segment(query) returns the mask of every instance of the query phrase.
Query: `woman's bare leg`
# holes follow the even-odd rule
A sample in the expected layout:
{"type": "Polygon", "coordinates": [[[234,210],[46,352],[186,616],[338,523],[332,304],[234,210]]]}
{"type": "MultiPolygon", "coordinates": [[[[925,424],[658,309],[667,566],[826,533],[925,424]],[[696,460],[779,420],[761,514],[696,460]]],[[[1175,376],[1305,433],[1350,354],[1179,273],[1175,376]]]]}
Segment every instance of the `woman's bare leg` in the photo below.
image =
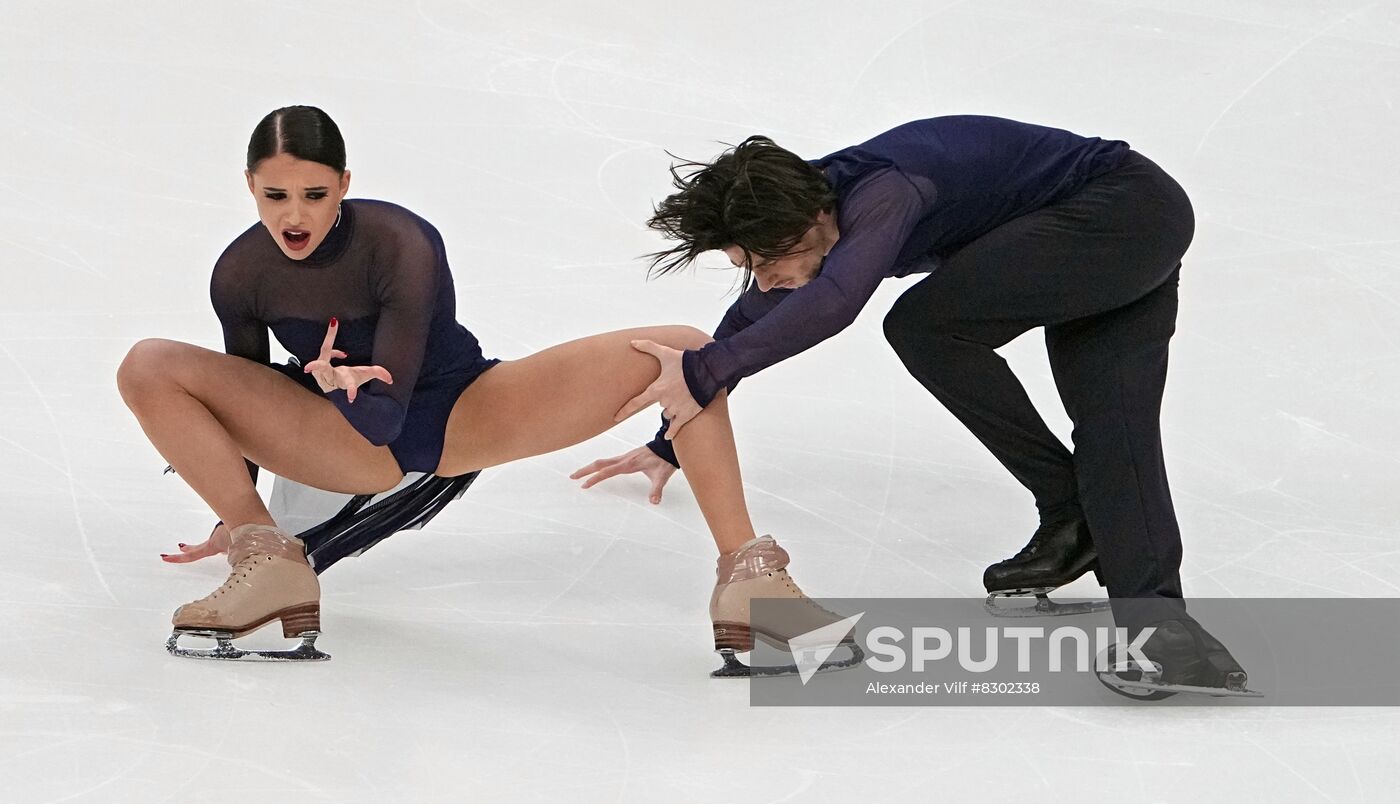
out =
{"type": "Polygon", "coordinates": [[[394,487],[403,477],[389,448],[371,445],[346,420],[330,401],[310,393],[277,371],[251,361],[180,342],[152,339],[135,344],[117,372],[119,390],[155,448],[230,529],[247,524],[274,524],[247,471],[244,456],[273,473],[320,489],[355,494],[379,492],[394,487]]]}
{"type": "MultiPolygon", "coordinates": [[[[615,412],[654,381],[660,372],[656,359],[631,347],[631,340],[650,340],[675,349],[696,349],[712,339],[697,328],[670,326],[625,330],[588,337],[555,346],[520,360],[501,363],[477,379],[459,398],[448,421],[444,451],[437,474],[455,475],[561,449],[585,441],[613,427],[615,412]]],[[[675,440],[676,451],[685,466],[685,473],[721,553],[732,552],[755,536],[745,503],[736,450],[727,411],[727,401],[722,394],[684,427],[675,440]]]]}
{"type": "MultiPolygon", "coordinates": [[[[661,369],[656,359],[631,347],[632,340],[648,340],[677,349],[699,348],[711,338],[690,327],[657,327],[609,333],[570,342],[489,370],[461,395],[451,415],[439,474],[457,474],[567,447],[612,428],[616,412],[655,380],[661,369]]],[[[716,565],[716,585],[709,606],[716,650],[724,657],[724,666],[712,675],[749,677],[756,671],[734,657],[753,649],[756,635],[776,645],[833,625],[842,617],[812,603],[787,574],[789,555],[771,538],[755,539],[745,503],[725,396],[721,395],[686,424],[673,443],[720,552],[716,565]],[[753,622],[750,602],[756,598],[807,601],[765,621],[753,622]]],[[[864,657],[848,632],[839,638],[841,658],[825,660],[820,669],[838,669],[856,664],[864,657]]],[[[796,666],[780,665],[756,668],[764,675],[800,672],[796,666]]]]}

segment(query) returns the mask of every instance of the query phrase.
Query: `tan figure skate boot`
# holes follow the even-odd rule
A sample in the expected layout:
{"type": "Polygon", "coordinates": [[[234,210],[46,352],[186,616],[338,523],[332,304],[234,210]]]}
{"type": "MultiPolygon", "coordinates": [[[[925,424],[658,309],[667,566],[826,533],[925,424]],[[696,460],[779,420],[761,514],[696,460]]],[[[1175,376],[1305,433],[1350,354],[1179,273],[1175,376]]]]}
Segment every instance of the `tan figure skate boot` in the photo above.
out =
{"type": "Polygon", "coordinates": [[[310,660],[331,658],[313,646],[319,633],[319,582],[307,561],[303,542],[278,528],[260,523],[233,528],[228,557],[233,569],[225,584],[205,598],[179,607],[173,617],[174,630],[166,646],[173,655],[196,658],[272,660],[310,660]],[[243,650],[231,645],[230,640],[250,633],[275,620],[280,620],[284,638],[300,638],[303,642],[294,650],[243,650]],[[217,647],[210,649],[181,648],[176,642],[182,634],[214,638],[217,647]]]}
{"type": "MultiPolygon", "coordinates": [[[[745,666],[734,654],[753,651],[755,638],[796,655],[799,650],[820,649],[821,645],[804,640],[792,641],[818,629],[838,623],[843,617],[819,606],[804,594],[788,574],[789,554],[770,536],[764,536],[748,542],[735,552],[720,555],[717,565],[717,581],[710,604],[716,650],[724,660],[724,666],[712,673],[712,677],[742,677],[798,674],[798,664],[763,667],[745,666]],[[761,624],[751,622],[751,601],[757,598],[775,598],[802,601],[794,605],[768,608],[761,624]]],[[[847,658],[813,662],[823,671],[842,669],[858,664],[865,657],[847,628],[833,644],[847,651],[847,658]]],[[[827,644],[827,657],[832,645],[827,644]]]]}

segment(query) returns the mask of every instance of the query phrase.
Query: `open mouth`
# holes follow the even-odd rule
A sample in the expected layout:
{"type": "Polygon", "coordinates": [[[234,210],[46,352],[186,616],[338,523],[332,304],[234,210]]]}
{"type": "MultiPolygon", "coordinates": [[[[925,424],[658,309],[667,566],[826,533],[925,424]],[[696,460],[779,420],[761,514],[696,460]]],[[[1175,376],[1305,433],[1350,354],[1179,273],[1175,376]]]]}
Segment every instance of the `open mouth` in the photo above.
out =
{"type": "Polygon", "coordinates": [[[304,249],[309,242],[311,233],[309,231],[296,229],[284,229],[282,232],[284,242],[289,249],[293,251],[300,251],[304,249]]]}

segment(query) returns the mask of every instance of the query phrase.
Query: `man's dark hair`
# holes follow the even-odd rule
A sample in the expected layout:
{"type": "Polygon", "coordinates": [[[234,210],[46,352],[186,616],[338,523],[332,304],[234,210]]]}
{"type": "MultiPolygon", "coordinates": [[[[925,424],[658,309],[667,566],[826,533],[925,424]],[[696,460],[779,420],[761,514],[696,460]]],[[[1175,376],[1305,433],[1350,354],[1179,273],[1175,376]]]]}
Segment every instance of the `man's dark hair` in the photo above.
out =
{"type": "Polygon", "coordinates": [[[658,204],[647,226],[680,243],[672,248],[646,255],[651,261],[649,274],[660,275],[685,267],[702,252],[737,245],[750,254],[774,260],[787,254],[814,223],[818,212],[832,210],[837,198],[821,170],[764,136],[751,136],[710,163],[683,161],[670,168],[674,186],[679,190],[658,204]]]}
{"type": "Polygon", "coordinates": [[[255,128],[249,142],[246,165],[249,170],[255,170],[258,162],[280,153],[286,153],[298,159],[320,163],[342,173],[346,163],[345,143],[335,122],[321,109],[309,106],[289,106],[274,110],[264,117],[255,128]]]}

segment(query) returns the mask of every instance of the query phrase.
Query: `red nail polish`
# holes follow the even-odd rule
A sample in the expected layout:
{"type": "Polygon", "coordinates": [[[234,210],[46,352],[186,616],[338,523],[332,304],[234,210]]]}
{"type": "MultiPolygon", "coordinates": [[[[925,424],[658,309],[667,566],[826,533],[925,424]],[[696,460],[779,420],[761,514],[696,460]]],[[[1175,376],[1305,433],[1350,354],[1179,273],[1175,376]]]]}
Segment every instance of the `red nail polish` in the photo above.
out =
{"type": "Polygon", "coordinates": [[[339,325],[338,324],[338,320],[337,318],[333,316],[330,321],[330,325],[334,327],[339,325]]]}
{"type": "Polygon", "coordinates": [[[160,557],[164,559],[170,557],[166,554],[160,554],[160,557]]]}
{"type": "Polygon", "coordinates": [[[178,547],[182,548],[186,547],[186,544],[184,543],[178,543],[178,547]]]}

